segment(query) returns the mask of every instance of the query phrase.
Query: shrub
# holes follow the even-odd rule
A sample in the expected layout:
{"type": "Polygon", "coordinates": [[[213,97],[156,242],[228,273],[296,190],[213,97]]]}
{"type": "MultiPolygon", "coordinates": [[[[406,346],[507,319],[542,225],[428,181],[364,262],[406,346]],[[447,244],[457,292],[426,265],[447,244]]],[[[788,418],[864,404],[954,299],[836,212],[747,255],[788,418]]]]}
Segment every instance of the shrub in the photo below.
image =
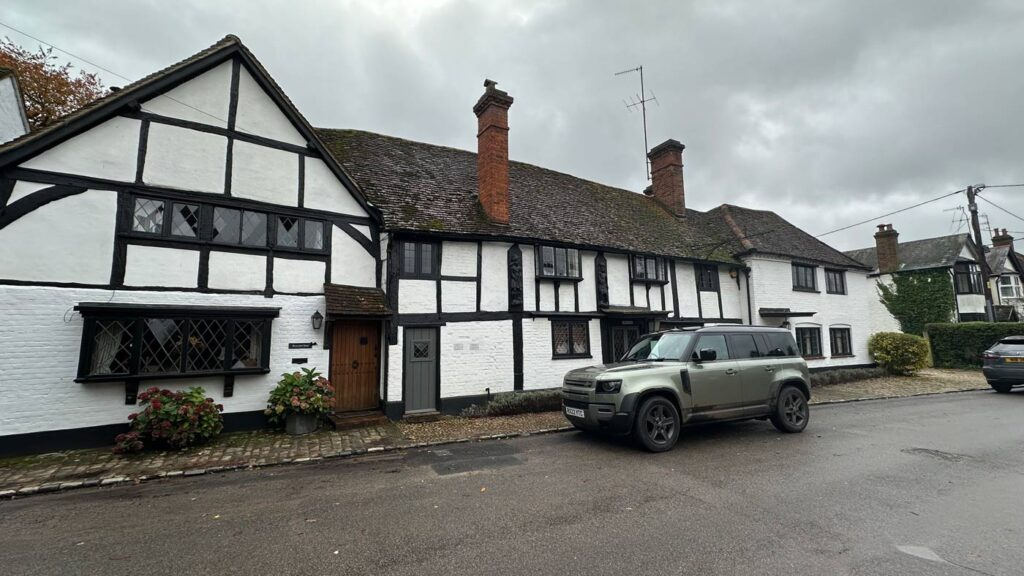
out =
{"type": "Polygon", "coordinates": [[[152,387],[138,395],[139,405],[145,407],[141,412],[130,414],[131,430],[115,437],[115,453],[138,452],[147,446],[176,449],[182,449],[207,441],[220,433],[223,428],[222,405],[214,403],[213,399],[206,397],[202,387],[193,387],[185,391],[174,391],[152,387]]]}
{"type": "Polygon", "coordinates": [[[842,368],[826,370],[811,373],[811,386],[814,387],[832,385],[857,381],[885,376],[888,373],[881,367],[873,368],[842,368]]]}
{"type": "Polygon", "coordinates": [[[868,348],[877,363],[889,373],[899,375],[911,375],[928,365],[928,345],[926,340],[922,337],[909,334],[890,332],[880,332],[871,336],[868,342],[868,348]]]}
{"type": "Polygon", "coordinates": [[[484,406],[473,405],[463,410],[462,415],[470,417],[511,415],[518,414],[553,411],[561,409],[561,390],[543,390],[541,391],[499,393],[484,406]]]}
{"type": "Polygon", "coordinates": [[[320,416],[331,411],[333,405],[334,389],[330,382],[313,369],[303,369],[299,372],[285,373],[275,389],[271,391],[267,406],[264,412],[272,423],[283,423],[289,414],[308,414],[320,416]]]}
{"type": "Polygon", "coordinates": [[[929,324],[926,331],[929,342],[934,366],[945,368],[975,368],[982,365],[981,354],[991,346],[1006,336],[1015,335],[1024,335],[1024,323],[967,322],[954,324],[949,323],[929,324]]]}
{"type": "Polygon", "coordinates": [[[878,289],[880,300],[897,321],[902,332],[917,335],[922,335],[927,324],[935,322],[947,322],[952,318],[955,311],[955,295],[947,270],[926,270],[922,271],[902,272],[892,276],[892,285],[878,282],[878,289]]]}

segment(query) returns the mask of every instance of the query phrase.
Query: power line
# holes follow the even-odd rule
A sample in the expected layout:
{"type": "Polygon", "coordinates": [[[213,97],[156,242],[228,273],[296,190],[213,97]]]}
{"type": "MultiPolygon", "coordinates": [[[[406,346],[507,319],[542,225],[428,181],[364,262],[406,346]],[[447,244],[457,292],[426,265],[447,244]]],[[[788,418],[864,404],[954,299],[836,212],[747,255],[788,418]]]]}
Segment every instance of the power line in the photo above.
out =
{"type": "MultiPolygon", "coordinates": [[[[0,25],[6,28],[42,44],[50,47],[89,65],[118,77],[130,83],[135,82],[127,77],[62,48],[12,26],[4,22],[0,21],[0,25]]],[[[163,97],[223,123],[227,124],[227,120],[183,102],[165,94],[160,94],[156,97],[163,97]]],[[[235,129],[244,132],[248,132],[240,127],[236,124],[235,129]]]]}
{"type": "Polygon", "coordinates": [[[814,236],[818,238],[878,220],[878,219],[883,218],[907,211],[963,192],[966,190],[962,189],[949,193],[945,194],[907,207],[884,214],[855,223],[820,234],[814,236]]]}
{"type": "Polygon", "coordinates": [[[1002,207],[988,199],[979,195],[978,198],[986,202],[1000,210],[1019,220],[1024,221],[1024,217],[1022,217],[1002,207]]]}

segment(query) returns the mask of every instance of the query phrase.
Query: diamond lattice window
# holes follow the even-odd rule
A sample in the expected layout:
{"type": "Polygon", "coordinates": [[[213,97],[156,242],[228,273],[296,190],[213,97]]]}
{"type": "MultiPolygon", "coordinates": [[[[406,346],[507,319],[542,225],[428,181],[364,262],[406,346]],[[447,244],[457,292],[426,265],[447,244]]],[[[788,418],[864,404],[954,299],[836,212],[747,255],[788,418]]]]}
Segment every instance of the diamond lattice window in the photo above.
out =
{"type": "Polygon", "coordinates": [[[294,248],[298,247],[299,230],[299,219],[292,217],[278,217],[277,239],[276,242],[277,246],[294,248]]]}
{"type": "Polygon", "coordinates": [[[136,198],[133,211],[132,231],[158,234],[162,232],[163,227],[165,206],[163,201],[155,200],[147,198],[136,198]]]}
{"type": "Polygon", "coordinates": [[[228,244],[238,244],[240,240],[241,226],[241,212],[238,210],[219,207],[215,207],[213,214],[213,234],[212,238],[214,242],[228,244]]]}
{"type": "Polygon", "coordinates": [[[149,318],[144,321],[142,333],[142,345],[140,353],[140,372],[147,373],[175,373],[181,371],[182,334],[183,320],[162,318],[149,318]]]}
{"type": "Polygon", "coordinates": [[[234,348],[231,369],[258,368],[261,360],[263,347],[262,332],[264,321],[240,321],[235,323],[234,348]]]}
{"type": "Polygon", "coordinates": [[[94,375],[123,374],[130,372],[130,364],[134,324],[134,321],[107,320],[96,322],[95,333],[93,337],[92,348],[93,352],[89,372],[94,375]]]}
{"type": "Polygon", "coordinates": [[[186,371],[193,372],[218,371],[223,369],[226,341],[225,320],[191,320],[187,343],[188,357],[186,371]]]}
{"type": "Polygon", "coordinates": [[[195,238],[199,236],[200,217],[198,205],[174,203],[171,231],[172,235],[184,237],[195,238]]]}

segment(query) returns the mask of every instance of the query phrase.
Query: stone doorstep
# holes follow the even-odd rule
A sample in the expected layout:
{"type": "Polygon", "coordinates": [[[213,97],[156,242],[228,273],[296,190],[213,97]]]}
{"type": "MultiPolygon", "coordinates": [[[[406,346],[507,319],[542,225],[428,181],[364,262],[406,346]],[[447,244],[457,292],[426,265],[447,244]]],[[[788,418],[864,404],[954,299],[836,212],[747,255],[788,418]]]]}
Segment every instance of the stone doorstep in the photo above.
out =
{"type": "Polygon", "coordinates": [[[129,484],[135,484],[173,477],[189,477],[248,469],[257,469],[289,464],[317,463],[329,459],[338,459],[368,454],[389,452],[406,449],[414,449],[456,443],[461,443],[546,434],[573,430],[572,425],[525,432],[516,432],[450,440],[443,440],[355,449],[323,454],[315,457],[289,458],[271,462],[251,462],[242,464],[183,470],[168,471],[132,477],[123,475],[66,482],[57,482],[11,489],[0,489],[0,500],[95,486],[105,487],[129,484]]]}
{"type": "MultiPolygon", "coordinates": [[[[181,470],[167,471],[131,477],[124,475],[63,482],[53,482],[35,486],[7,489],[0,488],[0,500],[45,493],[49,493],[97,486],[104,487],[146,482],[165,478],[206,475],[239,470],[264,468],[289,464],[317,463],[324,460],[344,458],[366,454],[388,452],[406,449],[414,449],[449,444],[523,437],[575,430],[572,425],[525,432],[502,433],[466,438],[391,445],[324,453],[316,457],[288,458],[270,462],[260,460],[240,464],[181,470]]],[[[899,396],[877,396],[819,401],[811,400],[810,405],[825,405],[877,400],[968,392],[987,389],[985,386],[970,389],[933,392],[922,392],[899,396]]]]}

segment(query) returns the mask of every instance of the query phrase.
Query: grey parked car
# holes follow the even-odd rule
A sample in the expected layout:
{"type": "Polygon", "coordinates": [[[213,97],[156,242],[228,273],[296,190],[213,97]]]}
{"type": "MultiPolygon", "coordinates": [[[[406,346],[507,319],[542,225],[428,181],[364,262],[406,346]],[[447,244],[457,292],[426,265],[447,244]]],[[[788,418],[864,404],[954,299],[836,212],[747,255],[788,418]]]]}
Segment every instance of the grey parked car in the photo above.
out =
{"type": "Polygon", "coordinates": [[[580,429],[633,435],[647,451],[670,450],[677,441],[682,426],[703,422],[769,418],[776,428],[786,433],[801,432],[809,421],[810,378],[808,369],[790,332],[784,329],[747,326],[716,326],[670,330],[643,336],[618,363],[572,370],[564,378],[562,393],[564,414],[573,425],[580,429]]]}
{"type": "Polygon", "coordinates": [[[999,393],[1009,393],[1015,385],[1024,385],[1024,336],[1009,336],[1003,338],[983,353],[983,372],[990,386],[999,393]]]}

